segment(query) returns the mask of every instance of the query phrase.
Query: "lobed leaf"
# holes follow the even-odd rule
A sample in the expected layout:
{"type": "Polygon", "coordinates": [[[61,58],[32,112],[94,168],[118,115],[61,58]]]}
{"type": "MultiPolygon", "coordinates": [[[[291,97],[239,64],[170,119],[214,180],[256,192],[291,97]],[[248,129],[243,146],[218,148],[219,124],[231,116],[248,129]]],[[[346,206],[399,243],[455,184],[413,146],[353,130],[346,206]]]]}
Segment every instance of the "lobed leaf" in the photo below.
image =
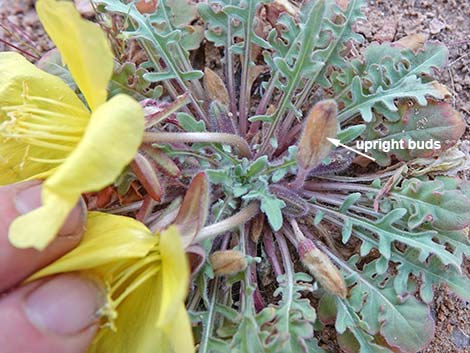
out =
{"type": "Polygon", "coordinates": [[[389,193],[389,197],[394,200],[394,207],[402,207],[408,210],[407,224],[409,229],[413,230],[426,223],[431,224],[433,228],[444,230],[460,230],[470,225],[470,198],[466,197],[460,190],[447,188],[443,182],[439,180],[429,181],[424,181],[414,178],[408,180],[404,180],[401,186],[395,188],[389,193]]]}
{"type": "Polygon", "coordinates": [[[355,285],[350,291],[349,304],[359,313],[366,324],[368,333],[372,335],[380,333],[390,346],[399,348],[403,352],[414,353],[425,347],[434,336],[434,323],[431,317],[429,307],[412,296],[399,297],[395,292],[391,282],[384,276],[376,276],[374,261],[364,266],[361,272],[351,264],[352,271],[348,282],[355,285]]]}
{"type": "MultiPolygon", "coordinates": [[[[368,141],[403,141],[405,149],[400,148],[403,146],[395,146],[391,150],[386,152],[380,149],[372,149],[370,152],[380,165],[385,166],[390,165],[392,156],[401,161],[407,161],[421,157],[432,157],[436,156],[455,145],[463,134],[465,130],[466,125],[464,120],[459,113],[450,104],[443,102],[438,103],[429,103],[426,107],[410,106],[402,103],[399,107],[399,120],[395,122],[389,121],[383,117],[376,117],[374,121],[368,125],[363,137],[368,141]],[[425,148],[410,148],[410,139],[422,144],[427,142],[431,144],[425,148]],[[436,142],[440,144],[439,148],[434,147],[436,142]]],[[[432,82],[427,85],[435,84],[432,82]]]]}

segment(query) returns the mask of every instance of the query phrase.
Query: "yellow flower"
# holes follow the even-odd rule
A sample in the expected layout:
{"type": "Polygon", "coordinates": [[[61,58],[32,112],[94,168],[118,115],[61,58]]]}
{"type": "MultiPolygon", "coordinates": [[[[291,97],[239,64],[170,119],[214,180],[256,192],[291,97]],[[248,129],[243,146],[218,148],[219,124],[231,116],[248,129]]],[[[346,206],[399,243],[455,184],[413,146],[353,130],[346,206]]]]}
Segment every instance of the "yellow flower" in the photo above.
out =
{"type": "Polygon", "coordinates": [[[58,48],[88,105],[89,110],[71,89],[59,78],[38,69],[19,54],[11,52],[0,53],[0,185],[36,178],[47,178],[43,187],[41,207],[15,220],[11,226],[9,236],[12,243],[19,248],[33,247],[39,250],[44,249],[53,238],[82,193],[99,190],[113,182],[123,169],[133,158],[142,139],[144,127],[143,111],[137,101],[126,95],[118,95],[107,101],[107,86],[113,70],[113,56],[105,35],[97,25],[82,19],[70,2],[51,0],[38,0],[36,4],[37,13],[47,32],[58,48]]]}
{"type": "Polygon", "coordinates": [[[74,271],[84,271],[92,276],[100,278],[107,286],[108,304],[99,312],[107,318],[97,335],[88,353],[156,353],[190,353],[195,351],[190,322],[184,305],[189,277],[189,268],[178,230],[173,226],[159,234],[154,235],[141,223],[131,218],[95,212],[91,212],[88,217],[87,230],[79,246],[55,262],[32,276],[29,281],[55,274],[74,271]]]}

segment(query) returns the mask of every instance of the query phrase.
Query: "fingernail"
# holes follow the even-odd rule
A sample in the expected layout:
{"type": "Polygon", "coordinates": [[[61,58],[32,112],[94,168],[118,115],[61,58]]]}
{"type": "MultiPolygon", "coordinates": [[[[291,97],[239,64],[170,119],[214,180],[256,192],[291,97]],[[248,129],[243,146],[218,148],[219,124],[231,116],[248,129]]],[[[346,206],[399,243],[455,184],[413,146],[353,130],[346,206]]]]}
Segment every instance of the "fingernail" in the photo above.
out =
{"type": "MultiPolygon", "coordinates": [[[[86,218],[86,206],[83,200],[81,199],[72,210],[58,234],[60,236],[69,236],[79,234],[83,231],[86,218]]],[[[16,195],[15,204],[17,211],[21,214],[26,214],[41,206],[41,199],[42,185],[40,184],[22,190],[16,195]]]]}
{"type": "Polygon", "coordinates": [[[55,277],[40,286],[27,296],[25,303],[25,312],[29,320],[39,331],[63,335],[71,335],[79,333],[85,329],[98,322],[99,318],[98,312],[105,303],[105,298],[103,292],[98,284],[94,281],[88,278],[74,274],[68,274],[55,277]]]}

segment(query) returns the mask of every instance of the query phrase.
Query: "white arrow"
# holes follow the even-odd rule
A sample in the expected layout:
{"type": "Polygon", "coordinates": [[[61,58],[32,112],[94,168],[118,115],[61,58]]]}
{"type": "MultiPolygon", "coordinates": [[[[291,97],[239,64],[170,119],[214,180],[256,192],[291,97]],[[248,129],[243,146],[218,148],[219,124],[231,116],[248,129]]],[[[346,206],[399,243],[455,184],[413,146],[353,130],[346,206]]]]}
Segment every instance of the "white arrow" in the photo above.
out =
{"type": "Polygon", "coordinates": [[[336,139],[327,137],[327,140],[331,143],[336,146],[336,147],[341,146],[356,153],[369,159],[373,161],[376,159],[368,155],[354,149],[341,143],[339,139],[336,139]]]}

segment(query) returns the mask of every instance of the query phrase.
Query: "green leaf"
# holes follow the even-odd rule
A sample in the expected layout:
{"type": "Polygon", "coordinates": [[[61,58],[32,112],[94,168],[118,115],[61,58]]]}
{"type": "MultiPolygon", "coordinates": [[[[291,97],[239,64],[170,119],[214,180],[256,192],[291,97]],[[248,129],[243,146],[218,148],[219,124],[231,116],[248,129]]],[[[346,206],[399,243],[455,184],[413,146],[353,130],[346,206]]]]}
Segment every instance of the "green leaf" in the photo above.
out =
{"type": "Polygon", "coordinates": [[[354,264],[351,264],[352,273],[348,279],[348,285],[355,284],[350,293],[349,302],[360,315],[367,325],[368,333],[372,335],[379,333],[384,337],[388,344],[399,349],[404,352],[416,352],[424,348],[432,340],[434,333],[434,323],[431,317],[429,307],[412,296],[398,297],[392,285],[385,277],[377,276],[375,269],[375,263],[372,262],[364,266],[362,271],[357,270],[354,264]]]}
{"type": "Polygon", "coordinates": [[[350,212],[347,214],[341,213],[333,209],[321,206],[315,202],[315,208],[323,211],[327,215],[329,220],[333,220],[334,224],[338,224],[343,229],[343,238],[347,241],[352,234],[362,240],[361,249],[361,256],[367,255],[372,248],[377,248],[382,256],[390,262],[394,248],[393,244],[397,242],[417,250],[419,255],[417,259],[421,262],[425,262],[431,255],[435,255],[446,265],[451,265],[458,269],[461,263],[462,252],[460,251],[454,253],[452,248],[438,242],[438,233],[434,230],[424,229],[420,228],[415,231],[406,231],[403,220],[408,211],[404,208],[397,208],[393,209],[385,215],[381,215],[375,212],[372,212],[377,219],[375,221],[360,214],[350,212]]]}
{"type": "Polygon", "coordinates": [[[286,206],[285,202],[276,198],[273,196],[266,195],[262,195],[260,201],[261,199],[261,207],[260,205],[261,210],[267,217],[269,223],[274,231],[278,231],[282,226],[283,222],[283,218],[281,210],[286,206]]]}
{"type": "Polygon", "coordinates": [[[402,295],[408,292],[408,287],[413,278],[409,275],[413,275],[420,280],[420,296],[424,302],[431,303],[434,296],[434,289],[438,287],[442,284],[446,284],[455,294],[466,300],[470,300],[470,279],[461,273],[453,267],[446,266],[436,257],[433,255],[427,263],[422,263],[417,260],[417,250],[409,249],[403,253],[395,251],[392,257],[393,261],[399,264],[397,267],[398,274],[394,277],[394,288],[397,294],[402,295]]]}
{"type": "Polygon", "coordinates": [[[318,346],[315,338],[313,337],[314,331],[313,327],[316,319],[316,313],[309,300],[302,297],[302,292],[310,289],[306,284],[311,282],[312,278],[308,275],[304,273],[294,273],[288,272],[278,278],[279,286],[273,296],[281,296],[280,302],[275,306],[268,307],[262,311],[270,311],[275,308],[274,315],[270,321],[266,322],[263,326],[269,333],[267,341],[268,353],[319,353],[324,352],[318,346]]]}
{"type": "Polygon", "coordinates": [[[175,79],[185,88],[185,81],[195,80],[203,76],[202,72],[196,70],[192,70],[189,61],[189,52],[181,45],[181,41],[184,36],[188,34],[188,26],[177,27],[191,18],[181,20],[188,16],[186,12],[189,5],[184,7],[182,12],[180,8],[176,14],[172,10],[171,5],[180,4],[184,2],[183,0],[160,0],[156,12],[149,16],[140,13],[136,8],[133,2],[126,4],[116,0],[96,0],[96,2],[103,4],[108,12],[119,14],[130,20],[125,22],[130,24],[128,31],[122,31],[123,35],[128,39],[133,38],[139,40],[149,56],[155,72],[145,74],[143,77],[151,82],[156,82],[171,79],[175,79]],[[164,61],[164,66],[160,65],[160,61],[164,61]]]}
{"type": "Polygon", "coordinates": [[[256,175],[265,169],[268,165],[268,157],[266,156],[261,156],[250,164],[246,173],[247,178],[248,177],[252,177],[256,175]]]}
{"type": "Polygon", "coordinates": [[[335,324],[336,329],[339,334],[338,341],[342,348],[347,352],[372,353],[392,353],[392,351],[374,342],[374,337],[367,333],[365,329],[366,325],[354,310],[352,306],[346,301],[336,297],[336,310],[337,314],[335,324]]]}
{"type": "Polygon", "coordinates": [[[70,72],[67,68],[62,62],[62,59],[60,53],[56,48],[46,53],[37,63],[38,68],[42,70],[58,77],[62,79],[73,91],[77,91],[77,86],[70,72]]]}
{"type": "Polygon", "coordinates": [[[182,128],[188,132],[205,132],[206,130],[205,122],[196,120],[194,117],[186,113],[177,113],[176,115],[178,122],[182,128]]]}
{"type": "Polygon", "coordinates": [[[350,207],[356,203],[361,197],[362,196],[361,193],[357,192],[355,193],[349,194],[345,199],[341,205],[339,209],[339,212],[344,213],[346,213],[350,207]]]}
{"type": "Polygon", "coordinates": [[[365,50],[365,64],[354,62],[353,68],[337,76],[336,87],[338,94],[337,99],[344,103],[345,107],[338,117],[340,121],[345,121],[360,113],[365,122],[373,121],[373,107],[389,119],[394,121],[398,120],[396,99],[405,98],[414,98],[418,104],[423,106],[427,104],[426,96],[432,96],[439,99],[444,98],[445,93],[432,82],[421,77],[425,75],[430,75],[437,69],[444,65],[447,59],[447,51],[444,45],[435,43],[427,43],[424,48],[416,53],[408,49],[394,47],[389,44],[371,45],[365,50]]]}
{"type": "Polygon", "coordinates": [[[342,144],[346,144],[350,142],[355,140],[357,138],[363,133],[366,128],[366,125],[358,124],[360,125],[356,125],[350,126],[348,127],[343,130],[339,131],[336,138],[340,140],[342,144]]]}
{"type": "Polygon", "coordinates": [[[470,199],[457,189],[447,189],[442,181],[424,181],[414,178],[409,180],[404,180],[401,187],[396,187],[389,193],[389,197],[394,201],[396,207],[402,207],[407,209],[409,214],[407,221],[408,228],[412,230],[426,223],[430,223],[435,228],[443,230],[460,230],[470,225],[470,199]]]}
{"type": "Polygon", "coordinates": [[[399,146],[395,146],[391,150],[386,152],[379,149],[372,149],[370,152],[380,165],[386,166],[391,163],[391,157],[394,156],[401,161],[408,161],[420,157],[431,157],[436,156],[456,144],[465,131],[465,122],[459,113],[448,103],[440,102],[442,103],[430,103],[425,107],[413,106],[409,107],[405,104],[400,105],[399,114],[400,120],[395,122],[391,122],[382,117],[377,117],[373,123],[369,124],[363,136],[366,141],[373,141],[377,140],[386,141],[404,141],[404,149],[399,146]],[[409,141],[412,140],[422,144],[427,142],[429,146],[416,146],[420,148],[411,149],[409,141]],[[439,146],[435,145],[438,141],[439,146]]]}
{"type": "Polygon", "coordinates": [[[111,80],[109,83],[109,96],[111,97],[120,93],[128,94],[136,99],[141,100],[147,98],[151,98],[155,99],[160,97],[162,93],[162,87],[158,85],[155,89],[150,89],[150,83],[144,79],[144,75],[147,74],[147,70],[141,67],[137,68],[134,63],[127,62],[118,67],[115,71],[111,80]]]}

